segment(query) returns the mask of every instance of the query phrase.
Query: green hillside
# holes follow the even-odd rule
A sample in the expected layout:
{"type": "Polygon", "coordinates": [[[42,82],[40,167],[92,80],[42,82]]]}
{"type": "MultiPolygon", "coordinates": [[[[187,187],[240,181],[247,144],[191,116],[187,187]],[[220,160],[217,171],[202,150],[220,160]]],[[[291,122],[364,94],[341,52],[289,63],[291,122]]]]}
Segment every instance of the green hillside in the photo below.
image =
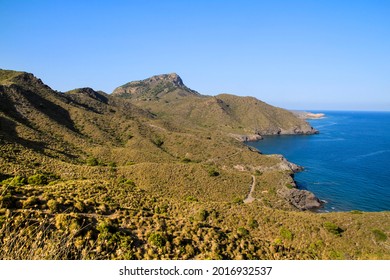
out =
{"type": "Polygon", "coordinates": [[[222,94],[214,97],[204,96],[186,86],[177,74],[161,75],[123,85],[110,94],[87,88],[76,89],[66,92],[55,91],[31,74],[0,69],[0,255],[2,259],[389,259],[390,213],[333,213],[321,214],[302,210],[314,207],[319,200],[311,194],[294,188],[293,174],[298,168],[279,156],[261,154],[236,139],[238,135],[293,134],[308,134],[317,132],[304,121],[282,109],[273,107],[254,98],[222,94]],[[245,203],[252,188],[253,202],[245,203]],[[299,192],[301,199],[294,202],[294,192],[299,192]]]}

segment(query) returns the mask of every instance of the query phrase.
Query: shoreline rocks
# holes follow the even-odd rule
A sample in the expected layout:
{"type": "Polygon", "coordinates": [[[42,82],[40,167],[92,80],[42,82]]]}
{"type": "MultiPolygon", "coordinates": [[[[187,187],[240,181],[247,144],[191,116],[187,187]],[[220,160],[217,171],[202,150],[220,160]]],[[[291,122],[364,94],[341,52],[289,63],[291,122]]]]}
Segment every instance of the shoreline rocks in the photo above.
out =
{"type": "Polygon", "coordinates": [[[283,197],[295,207],[302,211],[309,210],[315,210],[322,207],[323,203],[323,201],[322,201],[315,196],[312,192],[305,190],[295,189],[297,188],[290,189],[284,188],[280,190],[277,193],[283,197]]]}
{"type": "Polygon", "coordinates": [[[263,139],[263,137],[261,135],[257,134],[251,134],[247,135],[237,134],[229,133],[229,136],[232,137],[237,140],[241,142],[253,142],[258,141],[263,139]]]}

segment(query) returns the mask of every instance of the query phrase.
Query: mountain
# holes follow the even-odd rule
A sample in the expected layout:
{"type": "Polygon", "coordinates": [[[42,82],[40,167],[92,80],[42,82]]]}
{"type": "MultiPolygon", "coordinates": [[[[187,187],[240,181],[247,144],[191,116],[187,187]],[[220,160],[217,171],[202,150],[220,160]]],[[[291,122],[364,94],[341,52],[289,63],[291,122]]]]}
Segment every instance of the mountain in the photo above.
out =
{"type": "Polygon", "coordinates": [[[200,94],[184,85],[182,79],[176,74],[154,76],[142,81],[128,83],[115,89],[111,95],[129,100],[134,104],[149,111],[157,116],[181,127],[209,127],[217,128],[236,138],[247,139],[242,135],[304,134],[311,134],[318,133],[308,123],[296,117],[289,111],[271,106],[253,97],[242,97],[226,94],[222,94],[215,96],[205,96],[200,94]]]}
{"type": "Polygon", "coordinates": [[[322,259],[348,258],[355,259],[388,258],[387,239],[389,232],[389,213],[313,213],[307,210],[317,209],[321,203],[312,193],[296,188],[293,175],[300,168],[278,155],[264,155],[242,143],[245,135],[286,134],[304,134],[317,132],[306,123],[285,110],[273,107],[254,98],[222,94],[214,97],[202,95],[186,87],[177,74],[160,75],[138,82],[128,83],[109,94],[86,87],[63,92],[54,90],[30,73],[0,69],[0,256],[4,259],[322,259]]]}
{"type": "Polygon", "coordinates": [[[157,75],[144,80],[139,81],[135,81],[127,83],[119,87],[114,90],[113,95],[128,98],[142,100],[157,100],[163,97],[178,97],[195,96],[199,96],[199,93],[185,86],[181,78],[175,73],[167,74],[157,75]]]}

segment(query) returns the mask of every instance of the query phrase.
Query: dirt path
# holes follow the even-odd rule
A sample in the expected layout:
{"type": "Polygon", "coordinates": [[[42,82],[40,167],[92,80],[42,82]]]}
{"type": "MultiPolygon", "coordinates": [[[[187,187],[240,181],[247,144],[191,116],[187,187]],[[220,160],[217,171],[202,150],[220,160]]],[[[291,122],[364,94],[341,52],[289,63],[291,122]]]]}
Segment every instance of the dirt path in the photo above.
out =
{"type": "Polygon", "coordinates": [[[256,183],[256,179],[254,175],[252,175],[252,182],[249,194],[248,194],[247,198],[242,201],[245,203],[252,203],[255,199],[252,195],[252,194],[254,191],[256,183]]]}

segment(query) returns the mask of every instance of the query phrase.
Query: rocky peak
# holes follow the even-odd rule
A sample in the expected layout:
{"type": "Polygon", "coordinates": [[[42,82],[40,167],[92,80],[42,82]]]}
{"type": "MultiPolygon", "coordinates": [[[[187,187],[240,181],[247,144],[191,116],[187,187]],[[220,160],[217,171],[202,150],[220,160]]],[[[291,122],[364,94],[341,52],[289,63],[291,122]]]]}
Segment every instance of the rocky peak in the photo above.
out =
{"type": "Polygon", "coordinates": [[[169,73],[171,74],[167,74],[157,75],[145,80],[146,83],[146,81],[155,82],[170,82],[174,84],[175,86],[180,87],[184,87],[184,84],[180,76],[175,73],[169,73]]]}
{"type": "Polygon", "coordinates": [[[113,92],[114,95],[120,96],[128,98],[134,98],[151,99],[160,98],[171,92],[178,90],[177,94],[181,96],[196,95],[200,95],[199,93],[185,86],[182,80],[178,74],[175,73],[156,75],[146,79],[137,81],[133,81],[125,84],[115,89],[113,92]]]}

